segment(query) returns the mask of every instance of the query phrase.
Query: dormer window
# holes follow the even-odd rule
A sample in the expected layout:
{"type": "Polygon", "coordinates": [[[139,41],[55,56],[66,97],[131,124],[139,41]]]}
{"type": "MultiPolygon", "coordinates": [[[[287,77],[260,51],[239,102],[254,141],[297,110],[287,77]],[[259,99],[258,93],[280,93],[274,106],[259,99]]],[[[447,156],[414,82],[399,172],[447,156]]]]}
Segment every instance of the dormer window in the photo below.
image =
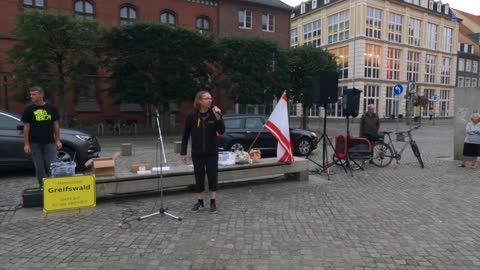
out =
{"type": "Polygon", "coordinates": [[[329,4],[330,2],[330,0],[324,0],[324,4],[329,4]]]}
{"type": "Polygon", "coordinates": [[[312,0],[312,9],[318,8],[317,7],[317,0],[312,0]]]}
{"type": "Polygon", "coordinates": [[[429,4],[428,8],[431,10],[435,9],[434,8],[434,1],[433,0],[429,0],[429,4]]]}
{"type": "Polygon", "coordinates": [[[445,6],[444,12],[447,16],[449,13],[449,6],[445,6]]]}
{"type": "Polygon", "coordinates": [[[300,13],[303,14],[305,13],[305,3],[302,3],[301,5],[301,9],[300,13]]]}
{"type": "Polygon", "coordinates": [[[437,3],[437,12],[441,12],[442,4],[441,3],[437,3]]]}

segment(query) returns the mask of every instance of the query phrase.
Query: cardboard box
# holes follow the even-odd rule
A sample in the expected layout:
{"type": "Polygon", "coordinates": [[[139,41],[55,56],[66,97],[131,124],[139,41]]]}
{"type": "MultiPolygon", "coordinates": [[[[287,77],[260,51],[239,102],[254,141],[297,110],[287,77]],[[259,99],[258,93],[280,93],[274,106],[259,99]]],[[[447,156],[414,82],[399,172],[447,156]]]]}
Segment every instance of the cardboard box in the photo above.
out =
{"type": "Polygon", "coordinates": [[[152,165],[150,164],[133,164],[131,167],[131,172],[133,173],[137,173],[139,171],[151,171],[152,169],[152,165]]]}
{"type": "Polygon", "coordinates": [[[94,158],[89,160],[85,162],[85,167],[87,167],[93,164],[92,170],[94,175],[99,176],[115,176],[115,160],[120,156],[120,152],[117,152],[112,155],[112,157],[106,158],[94,158]]]}

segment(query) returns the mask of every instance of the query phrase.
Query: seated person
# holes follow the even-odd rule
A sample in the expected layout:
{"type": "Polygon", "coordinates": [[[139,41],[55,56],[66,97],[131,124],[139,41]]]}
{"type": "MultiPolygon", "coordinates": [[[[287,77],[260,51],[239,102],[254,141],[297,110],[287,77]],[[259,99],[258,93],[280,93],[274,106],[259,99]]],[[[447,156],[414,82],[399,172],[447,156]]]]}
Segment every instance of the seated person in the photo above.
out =
{"type": "Polygon", "coordinates": [[[380,123],[378,115],[375,111],[375,105],[373,104],[369,104],[368,107],[368,111],[363,114],[361,118],[360,125],[360,137],[363,137],[368,139],[373,142],[374,141],[378,140],[378,133],[380,125],[380,123]]]}

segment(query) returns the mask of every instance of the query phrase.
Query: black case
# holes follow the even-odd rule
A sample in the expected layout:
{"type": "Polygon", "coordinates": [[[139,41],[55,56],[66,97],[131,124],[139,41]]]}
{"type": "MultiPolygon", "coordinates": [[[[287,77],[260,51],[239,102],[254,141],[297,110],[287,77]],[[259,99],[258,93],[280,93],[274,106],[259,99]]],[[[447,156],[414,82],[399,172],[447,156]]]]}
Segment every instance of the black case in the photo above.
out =
{"type": "Polygon", "coordinates": [[[28,188],[23,190],[22,195],[22,203],[24,208],[35,207],[43,207],[43,192],[44,191],[39,188],[28,188]]]}

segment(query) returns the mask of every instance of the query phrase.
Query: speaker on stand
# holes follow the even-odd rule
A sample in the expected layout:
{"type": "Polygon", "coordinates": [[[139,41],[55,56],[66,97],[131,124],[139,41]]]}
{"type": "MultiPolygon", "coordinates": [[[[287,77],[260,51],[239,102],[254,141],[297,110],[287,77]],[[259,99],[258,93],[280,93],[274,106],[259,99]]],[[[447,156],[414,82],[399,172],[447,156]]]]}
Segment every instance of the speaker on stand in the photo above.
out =
{"type": "Polygon", "coordinates": [[[342,108],[343,114],[346,118],[347,122],[347,140],[345,144],[347,148],[345,160],[343,167],[346,173],[348,168],[352,177],[353,173],[350,164],[350,159],[349,154],[350,140],[349,117],[351,116],[355,118],[359,115],[360,96],[361,90],[354,88],[349,89],[345,89],[343,92],[342,103],[342,108]]]}
{"type": "Polygon", "coordinates": [[[317,165],[320,168],[319,173],[327,173],[328,180],[330,180],[330,168],[335,162],[328,163],[327,142],[333,151],[334,151],[333,145],[326,133],[327,113],[327,105],[333,103],[338,103],[338,73],[335,71],[320,71],[322,72],[317,72],[312,76],[313,80],[313,103],[321,106],[324,108],[323,131],[320,139],[322,143],[322,164],[320,164],[307,157],[310,161],[317,165]]]}

